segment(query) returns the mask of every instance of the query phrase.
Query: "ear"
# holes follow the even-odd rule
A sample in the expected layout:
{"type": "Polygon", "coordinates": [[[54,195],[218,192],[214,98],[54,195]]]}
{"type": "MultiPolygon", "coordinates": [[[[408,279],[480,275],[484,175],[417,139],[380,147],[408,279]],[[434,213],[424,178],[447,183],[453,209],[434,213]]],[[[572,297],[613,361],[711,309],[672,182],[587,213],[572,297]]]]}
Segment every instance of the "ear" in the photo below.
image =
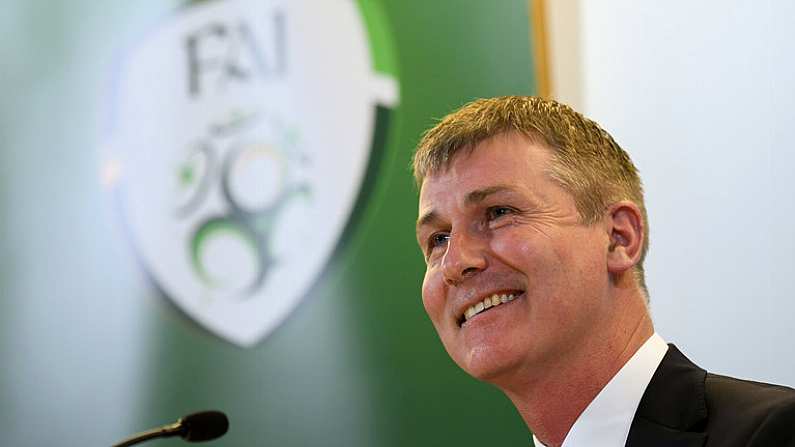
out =
{"type": "Polygon", "coordinates": [[[633,201],[621,201],[611,205],[608,209],[605,220],[610,240],[607,253],[607,266],[610,273],[616,275],[621,274],[631,269],[640,261],[642,248],[646,235],[641,210],[633,201]]]}

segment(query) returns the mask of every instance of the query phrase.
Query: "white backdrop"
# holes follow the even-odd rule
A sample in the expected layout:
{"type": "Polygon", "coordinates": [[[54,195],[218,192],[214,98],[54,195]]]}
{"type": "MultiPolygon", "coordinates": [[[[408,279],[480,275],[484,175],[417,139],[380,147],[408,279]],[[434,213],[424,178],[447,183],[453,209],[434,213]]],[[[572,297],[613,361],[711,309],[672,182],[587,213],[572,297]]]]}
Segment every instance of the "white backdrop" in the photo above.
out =
{"type": "Polygon", "coordinates": [[[634,158],[644,180],[651,227],[651,249],[646,262],[653,316],[658,332],[702,366],[716,372],[795,386],[795,235],[795,184],[792,125],[795,120],[795,38],[795,1],[685,1],[582,0],[579,6],[583,111],[603,125],[634,158]]]}

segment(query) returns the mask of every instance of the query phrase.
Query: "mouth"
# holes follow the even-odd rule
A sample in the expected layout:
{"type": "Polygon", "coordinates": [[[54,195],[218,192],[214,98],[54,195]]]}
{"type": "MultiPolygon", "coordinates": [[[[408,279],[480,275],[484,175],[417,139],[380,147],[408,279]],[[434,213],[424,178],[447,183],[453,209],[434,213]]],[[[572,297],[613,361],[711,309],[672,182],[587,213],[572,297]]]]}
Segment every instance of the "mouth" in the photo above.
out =
{"type": "Polygon", "coordinates": [[[458,326],[461,327],[468,321],[476,316],[488,311],[494,308],[513,301],[525,292],[521,290],[513,290],[491,294],[487,296],[480,301],[469,307],[464,310],[463,314],[458,317],[458,326]]]}

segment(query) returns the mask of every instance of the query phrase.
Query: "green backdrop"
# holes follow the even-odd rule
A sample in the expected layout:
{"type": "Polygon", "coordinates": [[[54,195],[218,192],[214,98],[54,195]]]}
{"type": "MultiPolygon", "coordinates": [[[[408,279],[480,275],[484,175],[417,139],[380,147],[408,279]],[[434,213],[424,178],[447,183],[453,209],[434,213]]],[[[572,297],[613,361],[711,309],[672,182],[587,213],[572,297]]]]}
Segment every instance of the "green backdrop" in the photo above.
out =
{"type": "MultiPolygon", "coordinates": [[[[136,261],[111,197],[100,183],[96,136],[102,131],[102,98],[96,96],[111,74],[119,48],[135,43],[137,36],[183,5],[177,1],[144,1],[111,5],[84,0],[67,2],[5,1],[0,26],[0,54],[3,58],[0,111],[0,211],[0,294],[0,359],[0,445],[108,445],[133,432],[164,423],[197,409],[220,408],[232,419],[230,433],[210,446],[272,445],[285,446],[528,445],[530,435],[508,400],[498,390],[467,377],[449,360],[422,308],[420,287],[424,266],[415,242],[416,196],[408,166],[411,152],[422,131],[452,109],[476,97],[536,92],[526,0],[383,1],[381,5],[400,83],[400,103],[391,118],[380,157],[368,177],[367,192],[325,272],[289,319],[253,348],[240,348],[215,337],[188,318],[154,287],[136,261]]],[[[180,445],[172,439],[155,445],[180,445]]]]}

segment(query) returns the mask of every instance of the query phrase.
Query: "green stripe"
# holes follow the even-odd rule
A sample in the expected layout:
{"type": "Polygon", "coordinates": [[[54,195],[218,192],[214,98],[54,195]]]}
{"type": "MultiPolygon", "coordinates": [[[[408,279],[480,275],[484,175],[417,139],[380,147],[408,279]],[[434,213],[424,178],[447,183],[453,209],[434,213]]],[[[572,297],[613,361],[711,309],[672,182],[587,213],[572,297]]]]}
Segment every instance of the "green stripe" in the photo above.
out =
{"type": "Polygon", "coordinates": [[[387,74],[397,78],[398,74],[398,68],[394,51],[394,45],[391,33],[391,28],[387,19],[380,0],[355,0],[363,17],[369,38],[370,47],[376,71],[383,74],[387,74]]]}

